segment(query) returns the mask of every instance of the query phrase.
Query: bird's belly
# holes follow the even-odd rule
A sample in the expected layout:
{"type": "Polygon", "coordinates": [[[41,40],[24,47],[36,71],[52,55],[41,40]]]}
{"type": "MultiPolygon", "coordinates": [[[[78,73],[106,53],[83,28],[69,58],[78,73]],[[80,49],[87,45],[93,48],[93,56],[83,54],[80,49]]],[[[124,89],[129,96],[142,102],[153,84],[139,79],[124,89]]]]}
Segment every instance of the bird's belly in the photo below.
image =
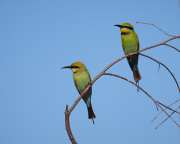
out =
{"type": "Polygon", "coordinates": [[[138,48],[137,47],[137,42],[136,41],[125,39],[127,40],[124,40],[123,44],[122,44],[124,52],[126,53],[124,54],[134,53],[132,52],[137,52],[138,48]]]}
{"type": "Polygon", "coordinates": [[[76,78],[77,87],[81,93],[89,83],[89,79],[86,75],[82,75],[78,77],[76,77],[76,78]]]}

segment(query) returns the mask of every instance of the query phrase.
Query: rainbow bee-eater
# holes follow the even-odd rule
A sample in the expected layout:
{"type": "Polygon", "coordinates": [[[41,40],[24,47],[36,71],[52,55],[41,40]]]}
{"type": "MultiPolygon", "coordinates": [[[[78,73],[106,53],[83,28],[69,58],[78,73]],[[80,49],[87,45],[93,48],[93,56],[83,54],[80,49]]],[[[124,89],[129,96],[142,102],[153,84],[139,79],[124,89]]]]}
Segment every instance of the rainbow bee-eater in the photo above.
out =
{"type": "MultiPolygon", "coordinates": [[[[88,70],[84,64],[78,61],[73,63],[69,66],[62,67],[64,68],[68,68],[72,70],[73,74],[73,78],[75,86],[79,93],[80,94],[82,93],[88,84],[91,84],[91,78],[89,73],[88,70]]],[[[94,112],[93,111],[91,101],[92,87],[90,87],[83,97],[83,99],[87,107],[88,114],[88,118],[91,119],[93,120],[93,122],[94,124],[94,121],[93,119],[96,117],[94,112]]]]}
{"type": "MultiPolygon", "coordinates": [[[[139,40],[137,35],[133,27],[130,23],[123,23],[119,25],[114,25],[120,28],[121,38],[123,50],[126,55],[131,54],[129,53],[134,53],[139,51],[139,40]]],[[[141,78],[141,77],[140,73],[138,69],[138,58],[139,54],[137,53],[138,54],[134,54],[127,57],[128,62],[133,73],[134,79],[137,84],[138,82],[141,78]]]]}

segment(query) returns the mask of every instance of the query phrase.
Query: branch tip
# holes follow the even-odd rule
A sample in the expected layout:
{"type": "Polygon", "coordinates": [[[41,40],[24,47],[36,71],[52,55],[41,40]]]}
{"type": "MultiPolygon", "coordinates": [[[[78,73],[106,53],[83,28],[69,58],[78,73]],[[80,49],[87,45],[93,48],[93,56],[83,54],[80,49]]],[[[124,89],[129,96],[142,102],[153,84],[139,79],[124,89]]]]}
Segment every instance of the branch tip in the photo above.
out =
{"type": "Polygon", "coordinates": [[[154,24],[150,23],[137,21],[136,23],[139,24],[149,25],[152,26],[158,30],[165,35],[169,36],[170,37],[174,37],[175,35],[170,34],[161,28],[154,24]]]}
{"type": "Polygon", "coordinates": [[[65,114],[66,116],[69,115],[69,107],[70,106],[66,105],[65,110],[65,114]]]}

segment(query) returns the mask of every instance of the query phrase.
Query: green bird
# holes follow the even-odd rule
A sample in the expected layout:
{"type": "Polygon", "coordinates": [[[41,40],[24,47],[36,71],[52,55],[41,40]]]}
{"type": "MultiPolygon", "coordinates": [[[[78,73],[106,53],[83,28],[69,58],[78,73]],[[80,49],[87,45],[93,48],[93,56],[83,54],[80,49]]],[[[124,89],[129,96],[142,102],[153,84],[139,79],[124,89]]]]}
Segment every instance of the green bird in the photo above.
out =
{"type": "MultiPolygon", "coordinates": [[[[73,63],[69,66],[62,67],[64,68],[68,68],[72,70],[73,74],[73,78],[75,86],[79,93],[80,95],[89,83],[90,85],[91,83],[91,78],[89,73],[88,70],[84,64],[78,61],[73,63]]],[[[94,124],[94,120],[93,119],[96,117],[92,107],[91,100],[92,91],[92,87],[89,88],[89,89],[83,97],[83,99],[87,107],[88,114],[88,118],[92,120],[94,124]]]]}
{"type": "MultiPolygon", "coordinates": [[[[121,38],[123,50],[126,55],[139,51],[139,40],[137,35],[135,31],[134,30],[133,26],[129,23],[123,23],[119,25],[114,25],[120,28],[121,38]]],[[[138,66],[138,58],[139,54],[138,53],[127,57],[128,62],[133,73],[134,79],[137,84],[141,78],[140,71],[139,73],[138,66]]]]}

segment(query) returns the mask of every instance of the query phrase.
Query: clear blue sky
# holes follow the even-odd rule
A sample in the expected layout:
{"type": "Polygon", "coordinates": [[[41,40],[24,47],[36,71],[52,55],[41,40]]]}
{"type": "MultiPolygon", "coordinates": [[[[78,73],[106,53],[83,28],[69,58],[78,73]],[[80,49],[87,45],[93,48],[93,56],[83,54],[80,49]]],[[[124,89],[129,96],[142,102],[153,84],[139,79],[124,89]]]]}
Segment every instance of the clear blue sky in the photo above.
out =
{"type": "MultiPolygon", "coordinates": [[[[64,123],[64,109],[66,104],[71,104],[78,94],[74,87],[72,79],[72,75],[70,71],[64,71],[60,69],[63,65],[68,65],[77,60],[83,61],[87,66],[93,77],[105,67],[109,63],[113,60],[123,55],[120,40],[119,30],[112,25],[124,22],[129,22],[133,24],[139,36],[141,49],[167,37],[151,27],[134,23],[138,21],[151,22],[172,33],[180,33],[180,6],[177,0],[152,0],[148,1],[142,0],[127,1],[123,0],[110,0],[112,1],[96,0],[87,1],[81,0],[72,1],[54,0],[1,0],[0,3],[0,144],[68,144],[69,140],[66,134],[64,123]]],[[[180,140],[180,130],[170,121],[166,122],[160,129],[156,130],[154,128],[158,122],[151,123],[151,120],[156,113],[153,105],[146,96],[141,93],[137,93],[136,89],[123,81],[107,77],[98,81],[93,87],[92,103],[97,117],[94,125],[87,119],[87,115],[84,103],[82,101],[72,114],[72,128],[77,139],[80,144],[104,143],[141,144],[163,143],[164,144],[179,144],[180,140]]],[[[175,85],[165,70],[162,67],[158,73],[158,65],[150,62],[143,58],[140,58],[139,66],[142,76],[142,80],[140,84],[155,97],[165,102],[171,102],[179,97],[176,90],[175,85]]],[[[174,72],[178,80],[180,80],[179,55],[172,50],[163,47],[159,49],[146,52],[152,56],[157,57],[169,66],[174,72]]],[[[132,79],[132,74],[126,61],[124,61],[112,69],[112,71],[132,79]]],[[[173,42],[173,44],[179,47],[180,42],[173,42]]]]}

